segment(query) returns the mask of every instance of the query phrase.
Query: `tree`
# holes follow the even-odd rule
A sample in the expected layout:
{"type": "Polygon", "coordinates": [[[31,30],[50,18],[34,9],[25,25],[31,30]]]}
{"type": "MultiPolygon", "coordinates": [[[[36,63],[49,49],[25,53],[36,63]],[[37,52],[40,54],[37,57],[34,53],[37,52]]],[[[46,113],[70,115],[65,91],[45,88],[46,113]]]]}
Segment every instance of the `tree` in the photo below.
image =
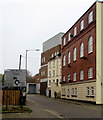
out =
{"type": "Polygon", "coordinates": [[[34,80],[31,73],[29,72],[31,71],[27,71],[27,83],[33,83],[34,81],[34,80]]]}

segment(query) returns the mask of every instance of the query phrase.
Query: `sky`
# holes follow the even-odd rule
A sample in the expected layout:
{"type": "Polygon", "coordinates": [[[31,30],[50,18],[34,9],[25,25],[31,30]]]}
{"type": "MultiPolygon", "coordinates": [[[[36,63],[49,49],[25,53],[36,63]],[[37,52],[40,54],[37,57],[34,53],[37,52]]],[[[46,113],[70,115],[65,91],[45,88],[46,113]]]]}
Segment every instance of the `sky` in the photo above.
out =
{"type": "Polygon", "coordinates": [[[33,49],[33,51],[28,51],[27,54],[27,62],[28,60],[27,68],[32,74],[33,75],[37,74],[39,72],[40,64],[40,58],[42,50],[42,46],[43,42],[44,42],[60,32],[64,32],[65,33],[83,14],[95,1],[96,0],[0,0],[0,73],[4,73],[5,68],[6,69],[18,69],[19,67],[19,59],[20,55],[22,55],[21,62],[21,68],[25,70],[26,50],[30,50],[33,49]],[[35,51],[35,49],[40,49],[40,51],[35,51]]]}

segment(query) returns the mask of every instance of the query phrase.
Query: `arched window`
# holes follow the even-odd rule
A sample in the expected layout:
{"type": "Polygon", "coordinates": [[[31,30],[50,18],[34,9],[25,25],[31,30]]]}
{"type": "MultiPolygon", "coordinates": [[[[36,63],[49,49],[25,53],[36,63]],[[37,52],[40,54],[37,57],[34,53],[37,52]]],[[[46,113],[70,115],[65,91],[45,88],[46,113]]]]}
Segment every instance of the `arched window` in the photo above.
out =
{"type": "Polygon", "coordinates": [[[88,42],[88,53],[94,52],[93,51],[93,38],[94,37],[90,36],[88,42]]]}
{"type": "Polygon", "coordinates": [[[63,66],[67,65],[66,64],[66,56],[64,54],[63,59],[63,66]]]}
{"type": "Polygon", "coordinates": [[[73,59],[75,62],[76,58],[76,46],[73,51],[73,59]]]}
{"type": "Polygon", "coordinates": [[[70,55],[71,57],[70,52],[68,52],[68,63],[69,65],[71,60],[69,59],[71,58],[70,55]]]}
{"type": "Polygon", "coordinates": [[[84,45],[83,41],[80,45],[80,57],[83,57],[84,55],[84,45]]]}
{"type": "Polygon", "coordinates": [[[88,23],[90,24],[93,20],[93,11],[91,11],[88,16],[88,23]]]}

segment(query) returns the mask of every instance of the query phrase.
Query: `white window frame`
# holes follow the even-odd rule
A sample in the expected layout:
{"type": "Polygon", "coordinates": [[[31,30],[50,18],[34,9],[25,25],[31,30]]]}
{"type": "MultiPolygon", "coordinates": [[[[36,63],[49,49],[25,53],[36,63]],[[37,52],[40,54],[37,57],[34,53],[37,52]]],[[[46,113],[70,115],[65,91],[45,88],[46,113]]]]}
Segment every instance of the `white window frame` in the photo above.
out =
{"type": "Polygon", "coordinates": [[[55,70],[53,70],[53,77],[55,77],[55,70]]]}
{"type": "Polygon", "coordinates": [[[90,36],[88,42],[88,53],[94,52],[93,51],[93,38],[94,37],[90,36]]]}
{"type": "Polygon", "coordinates": [[[53,67],[55,67],[55,59],[53,62],[53,67]]]}
{"type": "Polygon", "coordinates": [[[68,89],[68,96],[70,96],[70,89],[68,89]]]}
{"type": "Polygon", "coordinates": [[[49,77],[51,77],[51,71],[49,71],[49,77]]]}
{"type": "Polygon", "coordinates": [[[93,78],[93,68],[88,68],[88,76],[89,80],[91,78],[93,78]]]}
{"type": "Polygon", "coordinates": [[[90,96],[90,87],[87,87],[87,96],[90,96]]]}
{"type": "Polygon", "coordinates": [[[68,41],[72,40],[71,39],[71,33],[69,33],[68,36],[68,41]]]}
{"type": "Polygon", "coordinates": [[[51,84],[51,80],[49,80],[49,84],[51,84]]]}
{"type": "Polygon", "coordinates": [[[52,53],[51,57],[53,58],[54,56],[52,53]]]}
{"type": "Polygon", "coordinates": [[[64,54],[63,59],[63,66],[67,65],[66,64],[66,56],[64,54]]]}
{"type": "Polygon", "coordinates": [[[45,56],[44,58],[44,63],[45,61],[45,56]]]}
{"type": "Polygon", "coordinates": [[[93,20],[93,11],[91,11],[88,15],[88,23],[90,24],[93,20]]]}
{"type": "Polygon", "coordinates": [[[63,78],[64,83],[66,80],[64,75],[63,78]]]}
{"type": "Polygon", "coordinates": [[[68,52],[68,64],[72,63],[71,62],[71,54],[72,53],[68,52]]]}
{"type": "Polygon", "coordinates": [[[75,88],[75,95],[77,95],[77,88],[75,88]]]}
{"type": "Polygon", "coordinates": [[[63,46],[66,45],[66,38],[64,38],[63,41],[63,46]]]}
{"type": "Polygon", "coordinates": [[[76,81],[76,75],[77,75],[75,71],[73,74],[73,81],[76,81]]]}
{"type": "Polygon", "coordinates": [[[74,88],[72,88],[72,95],[75,95],[74,88]]]}
{"type": "Polygon", "coordinates": [[[73,61],[76,61],[76,46],[73,51],[73,61]]]}
{"type": "Polygon", "coordinates": [[[82,69],[80,72],[80,80],[84,80],[84,71],[82,69]]]}
{"type": "Polygon", "coordinates": [[[84,56],[84,44],[83,41],[80,45],[80,58],[84,56]]]}
{"type": "Polygon", "coordinates": [[[91,87],[91,94],[93,97],[95,93],[94,88],[95,87],[91,87]]]}
{"type": "Polygon", "coordinates": [[[68,74],[68,83],[70,80],[70,74],[68,74]]]}
{"type": "Polygon", "coordinates": [[[84,20],[82,20],[80,24],[80,30],[81,32],[84,28],[84,20]]]}
{"type": "Polygon", "coordinates": [[[74,38],[77,34],[77,27],[75,27],[74,30],[74,38]]]}

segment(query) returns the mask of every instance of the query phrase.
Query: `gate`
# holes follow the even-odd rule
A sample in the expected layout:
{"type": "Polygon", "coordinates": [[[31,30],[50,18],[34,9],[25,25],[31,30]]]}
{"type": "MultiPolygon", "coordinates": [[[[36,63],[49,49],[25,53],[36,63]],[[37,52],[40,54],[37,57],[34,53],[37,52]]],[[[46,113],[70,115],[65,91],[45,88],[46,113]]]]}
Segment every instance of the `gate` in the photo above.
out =
{"type": "Polygon", "coordinates": [[[2,90],[2,105],[6,105],[6,103],[8,101],[7,105],[8,104],[9,105],[13,105],[18,106],[20,102],[20,90],[2,90]]]}

